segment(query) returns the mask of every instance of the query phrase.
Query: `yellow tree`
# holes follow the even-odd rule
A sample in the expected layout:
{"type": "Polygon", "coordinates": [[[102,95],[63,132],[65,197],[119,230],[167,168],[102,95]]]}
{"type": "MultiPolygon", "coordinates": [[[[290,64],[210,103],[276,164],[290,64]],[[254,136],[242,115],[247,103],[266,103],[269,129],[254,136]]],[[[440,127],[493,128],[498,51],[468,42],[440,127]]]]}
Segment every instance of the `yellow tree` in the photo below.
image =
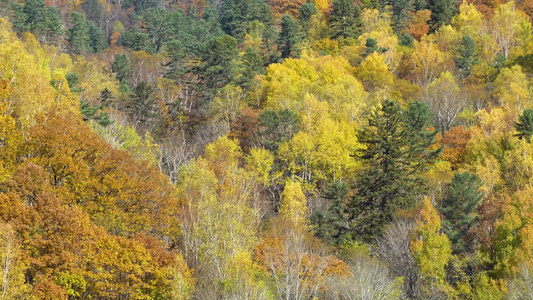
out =
{"type": "Polygon", "coordinates": [[[503,68],[494,83],[495,87],[495,94],[498,98],[501,104],[508,112],[511,118],[516,118],[523,109],[532,107],[532,105],[528,79],[518,64],[509,68],[503,68]]]}
{"type": "Polygon", "coordinates": [[[457,83],[453,75],[449,72],[440,73],[440,77],[431,83],[428,87],[426,94],[426,99],[425,99],[432,111],[433,117],[435,121],[435,124],[441,132],[443,136],[453,125],[458,114],[463,110],[465,103],[463,96],[457,83]]]}
{"type": "Polygon", "coordinates": [[[0,299],[4,300],[15,299],[31,299],[29,294],[30,290],[30,286],[25,283],[25,278],[24,273],[26,267],[22,261],[21,245],[16,235],[15,231],[10,224],[6,223],[0,222],[0,299]]]}
{"type": "Polygon", "coordinates": [[[292,178],[286,182],[280,201],[280,215],[273,219],[270,228],[272,232],[265,238],[263,242],[256,246],[254,253],[254,259],[262,269],[269,273],[273,280],[278,294],[279,299],[296,299],[300,300],[318,297],[318,293],[328,289],[327,285],[328,279],[339,279],[350,275],[349,269],[345,263],[333,257],[324,255],[312,245],[318,243],[310,236],[307,202],[300,183],[292,178]]]}
{"type": "Polygon", "coordinates": [[[499,46],[501,51],[506,58],[508,58],[513,48],[524,44],[531,37],[531,24],[524,13],[516,9],[515,3],[514,1],[510,1],[500,5],[495,9],[493,17],[490,22],[490,29],[495,41],[499,46]]]}
{"type": "Polygon", "coordinates": [[[499,278],[503,278],[512,276],[518,272],[521,262],[530,265],[533,261],[533,256],[531,252],[533,245],[533,209],[531,196],[532,190],[527,188],[526,190],[515,192],[511,197],[507,197],[501,211],[502,216],[496,225],[496,230],[493,241],[494,245],[494,252],[495,272],[499,278]]]}
{"type": "Polygon", "coordinates": [[[410,246],[413,256],[419,267],[421,277],[429,287],[434,286],[442,289],[445,285],[446,267],[452,255],[451,243],[446,235],[441,232],[441,222],[437,212],[431,203],[431,200],[426,196],[423,201],[422,208],[420,212],[420,219],[416,221],[415,230],[415,235],[413,235],[410,246]]]}

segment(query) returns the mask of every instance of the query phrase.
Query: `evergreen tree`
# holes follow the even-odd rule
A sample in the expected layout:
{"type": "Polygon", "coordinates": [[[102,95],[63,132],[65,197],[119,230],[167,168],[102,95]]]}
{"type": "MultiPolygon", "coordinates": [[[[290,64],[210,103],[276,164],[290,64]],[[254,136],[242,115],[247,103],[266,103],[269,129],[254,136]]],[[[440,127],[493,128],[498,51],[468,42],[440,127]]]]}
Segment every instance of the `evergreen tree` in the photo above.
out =
{"type": "Polygon", "coordinates": [[[24,6],[23,10],[26,17],[25,22],[27,26],[27,30],[38,34],[42,32],[45,28],[45,22],[46,10],[47,10],[43,0],[24,0],[24,6]]]}
{"type": "Polygon", "coordinates": [[[467,241],[467,233],[476,221],[478,216],[476,210],[482,199],[482,194],[479,190],[483,183],[476,174],[464,173],[456,173],[449,188],[447,197],[443,201],[441,209],[444,217],[442,223],[444,231],[448,236],[452,243],[452,248],[455,253],[463,253],[469,250],[475,250],[474,243],[467,241]]]}
{"type": "Polygon", "coordinates": [[[299,17],[300,22],[305,23],[309,22],[312,16],[316,14],[317,14],[318,11],[316,7],[313,3],[309,2],[304,4],[299,8],[299,17]]]}
{"type": "Polygon", "coordinates": [[[241,71],[242,72],[238,82],[245,90],[249,86],[255,76],[259,74],[263,74],[265,72],[264,61],[263,59],[255,49],[249,46],[245,51],[244,55],[242,56],[241,71]]]}
{"type": "Polygon", "coordinates": [[[88,43],[88,50],[95,53],[105,49],[106,47],[107,49],[107,40],[105,36],[101,30],[90,22],[91,21],[87,21],[88,32],[87,33],[89,38],[88,43]]]}
{"type": "Polygon", "coordinates": [[[100,102],[103,107],[109,107],[111,104],[112,99],[114,99],[114,97],[111,91],[106,87],[101,93],[99,97],[100,102]]]}
{"type": "Polygon", "coordinates": [[[345,183],[335,181],[326,189],[324,198],[328,200],[328,208],[324,211],[317,211],[311,216],[311,220],[315,227],[315,235],[325,241],[331,244],[340,245],[344,242],[351,240],[349,224],[346,218],[346,203],[348,191],[345,183]]]}
{"type": "Polygon", "coordinates": [[[460,72],[462,78],[466,78],[471,75],[472,67],[478,63],[478,58],[479,56],[477,52],[477,46],[474,40],[466,35],[462,37],[462,41],[457,50],[454,60],[456,65],[460,72]]]}
{"type": "Polygon", "coordinates": [[[236,74],[238,53],[237,48],[237,40],[229,35],[225,35],[216,38],[211,42],[209,47],[202,57],[202,64],[195,69],[196,72],[205,83],[206,88],[212,93],[218,89],[226,85],[234,80],[236,74]]]}
{"type": "Polygon", "coordinates": [[[92,106],[85,100],[80,100],[80,110],[84,121],[94,120],[100,125],[104,127],[111,125],[114,121],[110,119],[108,113],[100,111],[104,107],[102,105],[92,106]],[[98,110],[100,112],[97,114],[98,110]]]}
{"type": "Polygon", "coordinates": [[[75,53],[79,53],[90,50],[89,45],[89,29],[87,25],[87,21],[83,15],[79,13],[75,12],[71,14],[71,22],[72,26],[68,29],[67,34],[67,41],[69,41],[71,51],[75,53]]]}
{"type": "Polygon", "coordinates": [[[259,116],[259,123],[261,127],[259,134],[260,134],[263,147],[273,152],[277,152],[280,144],[291,139],[293,135],[299,131],[298,115],[294,112],[288,109],[285,109],[280,111],[276,111],[265,109],[259,116]]]}
{"type": "Polygon", "coordinates": [[[392,12],[392,20],[394,31],[398,34],[402,33],[406,28],[411,17],[411,14],[410,14],[414,7],[413,0],[389,0],[387,5],[390,5],[392,12]]]}
{"type": "Polygon", "coordinates": [[[375,52],[379,53],[380,54],[385,52],[389,49],[387,48],[385,48],[379,47],[376,40],[372,38],[367,38],[365,45],[366,48],[365,51],[362,56],[365,58],[369,55],[375,52]]]}
{"type": "Polygon", "coordinates": [[[250,22],[257,20],[265,24],[269,24],[272,18],[271,10],[266,1],[262,0],[225,0],[222,7],[220,15],[220,25],[223,31],[227,34],[240,39],[244,36],[250,22]]]}
{"type": "Polygon", "coordinates": [[[299,33],[299,27],[297,23],[293,19],[290,15],[284,15],[282,19],[281,25],[281,29],[278,43],[281,54],[281,58],[298,57],[300,50],[298,46],[301,40],[299,33]]]}
{"type": "Polygon", "coordinates": [[[102,23],[102,6],[98,0],[84,0],[82,3],[82,9],[83,9],[88,20],[90,20],[99,25],[102,23]]]}
{"type": "Polygon", "coordinates": [[[155,102],[152,96],[154,91],[154,87],[146,82],[142,81],[133,89],[133,94],[129,104],[126,107],[130,114],[133,118],[135,122],[140,125],[145,125],[155,116],[154,111],[155,102]]]}
{"type": "Polygon", "coordinates": [[[401,41],[400,39],[399,43],[401,46],[413,47],[414,45],[414,41],[415,39],[410,34],[404,33],[402,36],[401,41]]]}
{"type": "Polygon", "coordinates": [[[126,31],[120,36],[119,40],[119,44],[124,47],[131,50],[135,51],[139,51],[143,50],[149,52],[151,51],[150,46],[149,35],[145,33],[139,32],[126,31]]]}
{"type": "Polygon", "coordinates": [[[348,38],[350,37],[355,38],[360,35],[360,31],[361,23],[359,19],[360,11],[360,6],[354,7],[353,1],[349,0],[333,0],[333,8],[330,17],[330,26],[332,30],[332,38],[336,39],[341,37],[348,38]]]}
{"type": "MultiPolygon", "coordinates": [[[[141,27],[148,35],[153,44],[153,47],[156,53],[159,52],[165,41],[169,39],[170,28],[171,24],[169,19],[169,15],[166,10],[161,9],[157,8],[151,8],[144,13],[142,19],[142,25],[141,27]]],[[[188,26],[192,26],[189,23],[188,26]]]]}
{"type": "Polygon", "coordinates": [[[79,85],[79,75],[76,73],[68,73],[65,77],[67,81],[69,88],[71,92],[80,93],[82,92],[82,88],[79,85]]]}
{"type": "Polygon", "coordinates": [[[127,84],[129,77],[131,73],[131,69],[130,62],[126,54],[116,54],[112,66],[112,70],[116,77],[122,85],[123,84],[127,84]]]}
{"type": "Polygon", "coordinates": [[[519,117],[518,122],[514,122],[514,126],[517,132],[519,133],[514,136],[516,136],[520,139],[521,139],[525,138],[528,143],[532,142],[531,141],[531,137],[533,134],[533,110],[531,109],[525,109],[519,117]]]}
{"type": "Polygon", "coordinates": [[[356,187],[357,191],[349,205],[350,226],[353,236],[367,241],[371,240],[380,234],[381,230],[391,219],[394,212],[398,209],[412,207],[416,202],[417,197],[425,190],[424,180],[419,176],[440,153],[440,149],[429,151],[428,147],[435,143],[436,131],[430,131],[426,129],[431,116],[427,105],[420,102],[412,102],[406,112],[391,100],[386,100],[372,112],[368,120],[368,125],[358,132],[358,140],[366,147],[358,152],[358,156],[366,163],[366,168],[359,177],[356,187]]]}
{"type": "Polygon", "coordinates": [[[178,40],[173,40],[166,44],[165,56],[169,58],[169,62],[164,65],[166,71],[164,76],[170,79],[177,80],[183,76],[187,72],[186,57],[186,52],[184,48],[182,43],[178,40]]]}
{"type": "Polygon", "coordinates": [[[45,32],[49,35],[53,37],[55,37],[63,33],[62,26],[63,28],[63,22],[62,24],[61,18],[57,9],[53,7],[48,7],[46,12],[45,19],[45,28],[46,26],[45,32]]]}
{"type": "Polygon", "coordinates": [[[433,31],[434,31],[443,25],[449,24],[451,21],[457,10],[455,6],[457,0],[428,0],[428,8],[432,11],[431,15],[430,26],[433,31]]]}

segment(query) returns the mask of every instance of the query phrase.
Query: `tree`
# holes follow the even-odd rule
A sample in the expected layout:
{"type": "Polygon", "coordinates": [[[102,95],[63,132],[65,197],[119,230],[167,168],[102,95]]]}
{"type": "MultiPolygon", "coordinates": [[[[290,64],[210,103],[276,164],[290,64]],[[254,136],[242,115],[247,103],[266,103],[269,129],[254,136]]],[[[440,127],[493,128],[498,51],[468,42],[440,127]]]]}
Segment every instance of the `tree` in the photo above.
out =
{"type": "Polygon", "coordinates": [[[441,133],[445,137],[446,132],[452,127],[458,114],[462,111],[465,105],[463,95],[453,75],[449,72],[445,72],[440,75],[440,77],[431,83],[427,89],[426,100],[433,114],[434,123],[441,133]]]}
{"type": "Polygon", "coordinates": [[[304,4],[299,8],[299,14],[298,18],[301,22],[306,23],[310,21],[312,16],[316,14],[317,14],[318,11],[316,6],[313,3],[309,2],[304,4]]]}
{"type": "Polygon", "coordinates": [[[333,6],[332,11],[330,17],[330,24],[332,31],[332,38],[357,38],[360,33],[361,22],[359,18],[360,12],[360,7],[354,7],[353,1],[349,0],[333,0],[333,6]]]}
{"type": "Polygon", "coordinates": [[[131,67],[130,62],[126,54],[116,54],[112,65],[112,71],[114,72],[115,76],[119,81],[122,84],[127,84],[129,77],[131,73],[131,67]]]}
{"type": "Polygon", "coordinates": [[[515,128],[518,133],[514,135],[516,136],[520,139],[524,139],[524,137],[529,144],[531,141],[531,137],[533,134],[533,110],[531,109],[525,109],[519,117],[517,122],[513,123],[515,128]]]}
{"type": "Polygon", "coordinates": [[[365,58],[375,52],[379,53],[377,54],[382,54],[382,53],[387,51],[389,49],[387,48],[383,48],[378,45],[376,40],[374,38],[368,37],[365,43],[365,48],[366,46],[365,52],[362,54],[362,58],[365,58]]]}
{"type": "Polygon", "coordinates": [[[89,41],[90,43],[89,34],[89,29],[87,25],[87,21],[83,15],[77,12],[73,12],[70,17],[72,26],[68,29],[67,34],[67,41],[69,41],[71,51],[75,53],[80,53],[85,51],[89,51],[89,41]]]}
{"type": "Polygon", "coordinates": [[[16,236],[16,233],[11,224],[0,222],[0,299],[4,300],[13,299],[31,299],[29,296],[30,286],[25,281],[24,276],[25,266],[22,260],[21,246],[19,240],[16,236]]]}
{"type": "Polygon", "coordinates": [[[428,0],[428,7],[431,11],[431,29],[435,31],[442,26],[450,23],[452,19],[456,12],[455,4],[457,0],[428,0]]]}
{"type": "Polygon", "coordinates": [[[90,22],[91,21],[87,21],[87,25],[88,29],[87,33],[88,35],[88,50],[95,53],[107,48],[107,40],[105,36],[101,30],[90,22]]]}
{"type": "Polygon", "coordinates": [[[494,82],[495,94],[503,107],[513,119],[517,117],[523,109],[531,108],[532,104],[532,101],[529,89],[530,89],[528,80],[526,74],[524,73],[519,65],[515,65],[510,68],[503,68],[498,75],[494,82]]]}
{"type": "Polygon", "coordinates": [[[279,145],[286,141],[290,140],[293,136],[295,134],[299,131],[300,127],[298,123],[298,117],[296,113],[288,109],[277,111],[266,109],[259,115],[259,124],[261,127],[259,134],[261,137],[262,146],[271,151],[277,152],[279,145]]]}
{"type": "Polygon", "coordinates": [[[349,239],[350,228],[346,220],[346,203],[348,191],[345,183],[335,181],[326,189],[324,198],[327,199],[328,203],[327,209],[323,211],[316,211],[311,217],[312,223],[316,226],[315,231],[316,236],[327,242],[337,245],[341,245],[349,239]]]}
{"type": "Polygon", "coordinates": [[[383,226],[390,222],[393,214],[397,209],[412,207],[416,202],[417,196],[425,189],[424,180],[419,176],[426,168],[440,153],[440,149],[434,150],[427,150],[434,142],[436,131],[427,131],[427,127],[430,117],[429,108],[421,102],[412,102],[407,111],[402,110],[399,106],[390,100],[386,100],[379,106],[374,109],[368,119],[368,124],[358,131],[357,135],[359,142],[367,147],[358,151],[357,156],[365,162],[366,166],[363,172],[359,175],[356,192],[349,204],[349,220],[352,231],[352,237],[369,241],[380,235],[383,226]]]}
{"type": "Polygon", "coordinates": [[[392,12],[392,17],[393,25],[395,33],[399,34],[403,32],[406,28],[411,18],[411,12],[414,8],[414,0],[390,0],[386,2],[391,6],[392,12]]]}
{"type": "Polygon", "coordinates": [[[479,190],[483,183],[476,175],[467,172],[463,173],[456,173],[450,185],[447,196],[441,204],[441,209],[444,219],[442,222],[443,229],[452,243],[452,248],[455,253],[463,253],[475,250],[475,241],[468,240],[469,231],[474,225],[478,217],[477,213],[477,208],[481,203],[483,196],[479,190]]]}
{"type": "Polygon", "coordinates": [[[245,91],[250,85],[252,81],[256,75],[265,74],[265,64],[263,59],[260,55],[255,49],[251,47],[247,47],[243,56],[242,55],[241,70],[241,76],[237,80],[245,91]]]}
{"type": "Polygon", "coordinates": [[[414,258],[420,269],[420,274],[425,284],[423,293],[424,292],[428,298],[433,292],[431,290],[432,287],[441,287],[445,285],[446,267],[452,255],[451,244],[447,236],[440,232],[441,224],[437,211],[432,205],[429,198],[425,197],[422,204],[422,208],[420,212],[420,218],[416,223],[415,230],[416,234],[413,237],[410,246],[414,258]]]}
{"type": "Polygon", "coordinates": [[[233,81],[235,77],[237,69],[237,59],[238,55],[237,48],[237,40],[233,37],[228,35],[224,35],[214,39],[210,44],[208,48],[204,53],[202,57],[202,63],[196,68],[196,72],[204,82],[206,87],[210,93],[214,93],[218,89],[233,81]]]}
{"type": "Polygon", "coordinates": [[[142,126],[146,126],[151,119],[155,116],[155,101],[153,97],[154,90],[153,86],[146,82],[142,81],[133,89],[133,94],[127,108],[130,113],[133,117],[135,123],[142,126]]]}
{"type": "Polygon", "coordinates": [[[281,25],[281,29],[278,43],[281,53],[281,58],[296,57],[299,55],[300,50],[298,45],[301,39],[299,33],[299,27],[297,23],[293,19],[290,15],[284,15],[282,19],[281,25]]]}
{"type": "Polygon", "coordinates": [[[477,51],[477,46],[474,40],[466,35],[462,37],[462,41],[457,50],[454,60],[456,65],[460,72],[462,78],[467,78],[471,73],[472,69],[474,65],[478,64],[478,59],[479,55],[477,51]]]}

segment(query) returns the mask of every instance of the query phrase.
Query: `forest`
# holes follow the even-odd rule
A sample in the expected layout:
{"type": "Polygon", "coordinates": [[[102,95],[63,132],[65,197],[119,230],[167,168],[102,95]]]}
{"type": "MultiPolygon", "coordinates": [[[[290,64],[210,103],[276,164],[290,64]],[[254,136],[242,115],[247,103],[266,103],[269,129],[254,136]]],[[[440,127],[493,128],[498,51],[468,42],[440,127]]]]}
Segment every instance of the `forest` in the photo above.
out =
{"type": "Polygon", "coordinates": [[[533,299],[533,0],[0,0],[0,300],[147,299],[208,300],[215,299],[360,300],[387,299],[533,299]]]}

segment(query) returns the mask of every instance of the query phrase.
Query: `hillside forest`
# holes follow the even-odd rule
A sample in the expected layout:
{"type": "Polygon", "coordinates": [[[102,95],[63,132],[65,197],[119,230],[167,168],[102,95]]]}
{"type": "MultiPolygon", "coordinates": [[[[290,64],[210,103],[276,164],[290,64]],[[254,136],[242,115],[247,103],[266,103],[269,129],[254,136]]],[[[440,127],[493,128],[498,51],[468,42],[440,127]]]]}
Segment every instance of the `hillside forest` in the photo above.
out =
{"type": "Polygon", "coordinates": [[[157,0],[0,0],[0,299],[121,299],[243,299],[338,300],[365,299],[533,299],[533,0],[157,0]]]}

